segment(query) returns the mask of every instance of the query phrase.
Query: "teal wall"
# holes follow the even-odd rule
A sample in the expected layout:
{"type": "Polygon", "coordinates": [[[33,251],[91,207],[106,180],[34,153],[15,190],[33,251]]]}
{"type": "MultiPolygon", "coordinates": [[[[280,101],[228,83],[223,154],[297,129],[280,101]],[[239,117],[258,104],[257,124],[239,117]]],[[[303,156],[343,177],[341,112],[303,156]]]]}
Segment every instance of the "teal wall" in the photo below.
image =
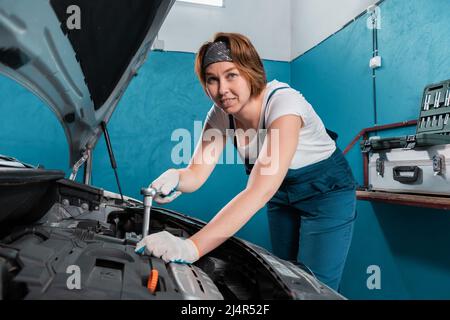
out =
{"type": "Polygon", "coordinates": [[[69,153],[64,132],[56,117],[42,101],[30,92],[8,78],[0,75],[0,154],[12,156],[22,161],[35,165],[41,164],[48,168],[68,168],[69,153]]]}
{"type": "MultiPolygon", "coordinates": [[[[446,211],[358,201],[358,214],[353,241],[344,274],[341,291],[347,297],[355,299],[450,299],[450,213],[446,211]],[[378,265],[381,270],[381,290],[369,290],[365,283],[369,276],[366,271],[369,265],[378,265]]],[[[381,5],[381,28],[378,32],[379,48],[383,66],[377,72],[378,125],[418,118],[423,88],[428,84],[450,79],[450,18],[450,0],[386,0],[381,5]]],[[[366,26],[366,14],[313,49],[291,62],[291,85],[301,91],[312,104],[327,126],[340,134],[338,141],[341,148],[345,148],[361,129],[374,125],[371,71],[368,66],[372,51],[371,31],[366,26]]],[[[347,156],[357,178],[362,183],[362,158],[356,146],[347,156]]],[[[414,133],[415,127],[378,133],[383,136],[414,133]]]]}
{"type": "MultiPolygon", "coordinates": [[[[381,204],[359,201],[354,237],[345,271],[341,291],[350,299],[450,299],[450,214],[445,211],[381,204]],[[381,290],[370,290],[365,286],[368,275],[365,271],[369,265],[378,265],[381,269],[381,290]]],[[[147,185],[165,170],[173,166],[170,156],[172,148],[179,142],[171,141],[171,133],[178,128],[186,128],[193,134],[194,121],[202,121],[211,104],[203,92],[193,72],[194,54],[167,52],[152,52],[137,77],[133,80],[109,123],[110,134],[118,164],[124,194],[140,198],[139,189],[147,185]]],[[[387,0],[381,4],[382,28],[379,32],[379,47],[384,66],[377,72],[378,123],[382,124],[417,118],[422,89],[430,83],[450,78],[450,22],[448,15],[450,4],[448,0],[387,0]]],[[[371,70],[367,67],[371,54],[371,31],[366,28],[367,16],[363,16],[291,63],[264,61],[269,78],[287,82],[302,92],[312,104],[329,128],[339,133],[339,145],[343,149],[361,129],[373,125],[371,70]]],[[[40,100],[11,80],[0,76],[0,154],[8,154],[30,163],[68,170],[68,152],[63,130],[54,116],[40,100]]],[[[247,179],[242,165],[218,165],[208,182],[197,192],[181,196],[167,207],[207,221],[244,187],[247,179]]],[[[95,150],[93,184],[113,191],[117,190],[103,138],[95,150]]],[[[270,249],[265,212],[263,208],[237,235],[270,249]]],[[[362,181],[362,162],[359,150],[355,147],[346,155],[360,184],[362,181]]],[[[414,133],[414,127],[402,130],[392,131],[385,134],[414,133]]]]}
{"type": "MultiPolygon", "coordinates": [[[[175,166],[171,160],[171,150],[180,141],[171,141],[171,133],[178,128],[185,128],[191,132],[192,140],[192,150],[194,150],[194,121],[203,121],[211,105],[194,73],[194,54],[173,52],[151,52],[147,61],[141,69],[138,76],[134,78],[110,120],[109,131],[117,162],[120,180],[124,194],[141,199],[140,188],[146,186],[168,168],[185,166],[175,166]]],[[[0,154],[7,154],[32,164],[42,164],[47,168],[62,168],[68,173],[68,150],[63,130],[53,113],[35,96],[11,80],[0,76],[0,98],[0,154]]],[[[247,179],[243,165],[219,164],[206,184],[198,192],[183,195],[166,207],[208,221],[230,200],[245,187],[247,179]]],[[[100,139],[94,153],[93,176],[93,185],[117,192],[114,174],[111,168],[104,139],[100,139]]],[[[270,248],[265,211],[263,208],[237,235],[265,247],[270,248]]],[[[286,82],[290,81],[290,63],[271,61],[264,61],[269,80],[274,79],[286,82]]]]}

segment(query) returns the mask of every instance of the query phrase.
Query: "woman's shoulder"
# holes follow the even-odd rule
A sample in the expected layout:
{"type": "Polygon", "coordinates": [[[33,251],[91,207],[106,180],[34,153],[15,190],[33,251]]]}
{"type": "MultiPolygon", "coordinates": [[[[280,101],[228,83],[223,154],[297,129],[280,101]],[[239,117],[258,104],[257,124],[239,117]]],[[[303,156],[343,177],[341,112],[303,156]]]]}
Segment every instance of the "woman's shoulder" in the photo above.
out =
{"type": "Polygon", "coordinates": [[[312,108],[312,107],[306,100],[301,93],[288,85],[277,81],[276,82],[272,81],[268,89],[266,100],[266,109],[265,116],[266,124],[269,125],[277,118],[281,116],[291,114],[300,116],[306,124],[309,120],[312,108]]]}
{"type": "Polygon", "coordinates": [[[296,91],[298,91],[293,88],[287,83],[280,81],[276,80],[278,79],[274,79],[271,81],[266,83],[266,89],[267,87],[268,91],[272,91],[276,89],[287,88],[285,89],[290,89],[296,91]]]}
{"type": "Polygon", "coordinates": [[[297,90],[291,87],[287,84],[275,80],[270,82],[267,88],[266,97],[266,103],[270,110],[274,108],[269,108],[273,105],[285,105],[293,107],[296,105],[303,108],[309,108],[310,106],[304,96],[297,90]]]}
{"type": "Polygon", "coordinates": [[[283,96],[284,97],[289,97],[303,98],[303,95],[297,90],[291,87],[289,84],[275,80],[273,80],[266,84],[266,101],[269,102],[273,99],[272,98],[283,96]]]}

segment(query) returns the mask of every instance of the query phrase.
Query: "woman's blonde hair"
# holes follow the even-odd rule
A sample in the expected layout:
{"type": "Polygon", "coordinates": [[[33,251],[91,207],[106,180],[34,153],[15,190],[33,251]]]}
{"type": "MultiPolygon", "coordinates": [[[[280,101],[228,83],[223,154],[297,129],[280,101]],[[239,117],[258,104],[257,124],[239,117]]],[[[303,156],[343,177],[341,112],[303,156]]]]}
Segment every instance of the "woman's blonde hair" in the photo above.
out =
{"type": "Polygon", "coordinates": [[[203,68],[203,60],[208,47],[214,42],[221,41],[226,43],[230,50],[233,62],[239,71],[249,83],[252,97],[259,95],[265,87],[267,82],[264,67],[260,58],[255,48],[249,39],[244,35],[237,33],[221,33],[223,32],[214,34],[213,41],[208,41],[201,46],[196,56],[195,63],[195,71],[206,93],[206,82],[205,71],[203,68]]]}

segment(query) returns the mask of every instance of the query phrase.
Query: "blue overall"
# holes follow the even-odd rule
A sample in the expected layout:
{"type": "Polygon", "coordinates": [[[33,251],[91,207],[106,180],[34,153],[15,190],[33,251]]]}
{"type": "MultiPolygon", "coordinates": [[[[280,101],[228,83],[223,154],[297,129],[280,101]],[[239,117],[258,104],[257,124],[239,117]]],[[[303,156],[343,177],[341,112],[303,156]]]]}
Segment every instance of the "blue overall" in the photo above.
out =
{"type": "MultiPolygon", "coordinates": [[[[350,168],[341,151],[337,149],[328,159],[297,169],[289,169],[279,189],[267,204],[267,209],[271,241],[273,253],[282,259],[301,262],[309,268],[318,279],[333,289],[338,290],[353,233],[353,227],[356,216],[356,183],[350,168]]],[[[245,161],[247,175],[251,172],[253,165],[245,161]]],[[[234,122],[230,114],[230,128],[234,130],[234,122]]],[[[269,97],[268,102],[275,92],[283,87],[274,90],[269,97]]],[[[333,132],[327,130],[331,137],[335,137],[333,132]]],[[[233,142],[237,146],[236,135],[233,142]]]]}

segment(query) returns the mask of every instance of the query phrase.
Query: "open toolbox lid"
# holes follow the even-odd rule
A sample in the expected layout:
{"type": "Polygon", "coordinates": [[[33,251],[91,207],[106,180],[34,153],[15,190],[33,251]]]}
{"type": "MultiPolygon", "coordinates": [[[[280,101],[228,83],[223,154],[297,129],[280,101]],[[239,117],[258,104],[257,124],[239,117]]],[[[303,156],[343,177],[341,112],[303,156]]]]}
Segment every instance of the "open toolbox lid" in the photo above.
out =
{"type": "Polygon", "coordinates": [[[420,112],[415,135],[400,136],[384,138],[372,138],[361,141],[361,149],[363,153],[398,148],[411,149],[417,147],[424,147],[445,144],[450,144],[450,79],[439,83],[427,85],[424,90],[420,107],[420,112]]]}
{"type": "Polygon", "coordinates": [[[417,134],[424,133],[433,133],[450,135],[450,123],[449,119],[450,115],[450,79],[439,83],[428,85],[424,90],[416,132],[417,134]]]}

